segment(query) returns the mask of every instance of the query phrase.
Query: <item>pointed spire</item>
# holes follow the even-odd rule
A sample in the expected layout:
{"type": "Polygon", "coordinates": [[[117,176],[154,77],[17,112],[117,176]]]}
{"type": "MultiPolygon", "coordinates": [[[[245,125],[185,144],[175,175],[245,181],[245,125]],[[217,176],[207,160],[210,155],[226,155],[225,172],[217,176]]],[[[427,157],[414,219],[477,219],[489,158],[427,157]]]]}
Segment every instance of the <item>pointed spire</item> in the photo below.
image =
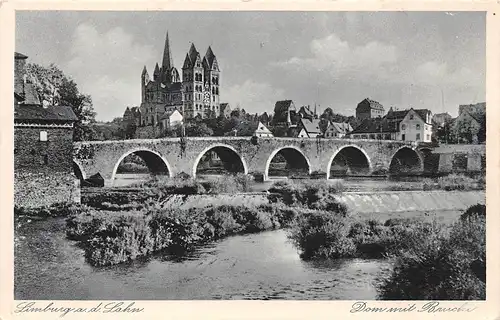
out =
{"type": "Polygon", "coordinates": [[[191,67],[191,61],[188,53],[186,53],[186,55],[183,66],[183,69],[186,69],[191,67]]]}
{"type": "Polygon", "coordinates": [[[173,66],[174,68],[173,60],[170,48],[169,39],[169,35],[167,30],[165,44],[164,49],[162,65],[162,69],[165,70],[170,70],[173,66]]]}
{"type": "Polygon", "coordinates": [[[156,81],[158,76],[160,75],[160,71],[158,63],[156,63],[155,69],[153,75],[154,80],[156,81]]]}
{"type": "Polygon", "coordinates": [[[146,66],[144,66],[143,70],[141,75],[143,76],[148,74],[146,66]]]}
{"type": "Polygon", "coordinates": [[[191,60],[192,64],[193,63],[195,62],[197,57],[199,54],[195,47],[194,43],[191,43],[191,46],[189,52],[189,56],[191,60]]]}

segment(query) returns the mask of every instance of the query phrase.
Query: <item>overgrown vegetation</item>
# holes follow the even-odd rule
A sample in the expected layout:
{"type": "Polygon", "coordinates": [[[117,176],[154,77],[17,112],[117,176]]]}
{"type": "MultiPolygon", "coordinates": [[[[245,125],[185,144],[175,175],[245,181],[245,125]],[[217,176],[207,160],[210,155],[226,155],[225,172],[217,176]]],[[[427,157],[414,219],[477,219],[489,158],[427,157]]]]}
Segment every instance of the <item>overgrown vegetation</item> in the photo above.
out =
{"type": "Polygon", "coordinates": [[[230,235],[256,232],[278,228],[289,225],[295,214],[288,211],[281,212],[282,205],[277,204],[268,206],[254,207],[224,205],[189,209],[149,207],[139,211],[122,212],[90,211],[68,218],[67,223],[67,234],[68,238],[81,241],[87,261],[94,266],[100,266],[116,264],[160,251],[165,251],[175,254],[183,254],[199,244],[219,239],[230,235]]]}
{"type": "Polygon", "coordinates": [[[486,233],[485,206],[478,205],[470,208],[462,216],[460,220],[453,225],[450,231],[436,230],[431,233],[422,234],[422,230],[417,230],[411,236],[419,239],[400,252],[395,259],[395,267],[391,276],[380,286],[380,296],[384,299],[419,300],[480,300],[486,297],[485,287],[486,277],[486,250],[485,243],[486,233]]]}

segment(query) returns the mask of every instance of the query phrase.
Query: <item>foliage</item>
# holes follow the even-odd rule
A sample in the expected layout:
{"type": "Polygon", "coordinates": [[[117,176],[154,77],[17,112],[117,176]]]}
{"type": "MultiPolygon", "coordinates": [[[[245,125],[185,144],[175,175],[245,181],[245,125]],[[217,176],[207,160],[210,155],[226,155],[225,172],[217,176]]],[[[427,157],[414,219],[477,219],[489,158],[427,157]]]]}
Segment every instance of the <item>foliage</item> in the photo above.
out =
{"type": "Polygon", "coordinates": [[[52,64],[46,67],[36,64],[27,64],[27,73],[34,85],[37,92],[41,98],[43,104],[50,105],[70,106],[73,110],[78,119],[74,126],[74,141],[91,140],[94,138],[94,132],[91,125],[95,120],[96,113],[94,111],[91,96],[80,93],[76,83],[71,78],[67,76],[56,66],[52,64]]]}
{"type": "Polygon", "coordinates": [[[270,200],[273,201],[281,201],[287,205],[300,205],[317,209],[321,208],[325,209],[330,206],[336,206],[336,201],[331,195],[341,192],[343,189],[342,181],[338,180],[333,183],[324,184],[324,181],[314,180],[302,180],[298,181],[288,180],[275,182],[269,189],[269,192],[273,195],[270,200]]]}
{"type": "Polygon", "coordinates": [[[356,248],[352,238],[348,237],[350,230],[350,220],[342,215],[334,212],[318,211],[306,211],[299,215],[290,228],[288,236],[294,245],[301,250],[301,257],[305,259],[320,258],[333,258],[350,257],[355,254],[356,248]]]}
{"type": "Polygon", "coordinates": [[[35,207],[37,208],[14,206],[14,216],[17,217],[23,216],[34,217],[40,217],[44,218],[49,217],[57,217],[68,216],[80,213],[86,209],[86,207],[74,202],[63,202],[59,203],[54,203],[49,206],[35,207]]]}
{"type": "Polygon", "coordinates": [[[485,263],[486,259],[485,242],[485,234],[486,226],[484,216],[475,216],[466,219],[462,219],[454,224],[449,234],[436,232],[422,234],[423,230],[416,230],[415,235],[419,240],[414,242],[397,256],[395,262],[395,267],[390,277],[384,281],[380,287],[380,296],[384,299],[419,300],[478,300],[485,299],[485,263]]]}
{"type": "Polygon", "coordinates": [[[67,235],[70,239],[79,240],[84,248],[87,261],[94,266],[112,265],[164,250],[170,253],[183,255],[186,251],[191,250],[198,244],[219,239],[233,234],[255,232],[277,228],[288,222],[281,218],[289,216],[285,214],[276,214],[281,212],[268,206],[262,208],[258,207],[234,206],[224,205],[184,210],[177,208],[161,208],[150,206],[139,211],[121,212],[90,212],[67,219],[67,235]]]}

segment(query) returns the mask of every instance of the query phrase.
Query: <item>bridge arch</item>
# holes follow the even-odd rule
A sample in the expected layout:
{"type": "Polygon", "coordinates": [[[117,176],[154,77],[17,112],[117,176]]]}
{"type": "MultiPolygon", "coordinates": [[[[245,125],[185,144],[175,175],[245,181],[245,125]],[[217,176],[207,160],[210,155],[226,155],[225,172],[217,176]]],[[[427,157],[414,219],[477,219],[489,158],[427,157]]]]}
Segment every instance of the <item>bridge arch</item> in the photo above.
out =
{"type": "Polygon", "coordinates": [[[229,145],[225,144],[213,144],[201,151],[195,160],[192,171],[192,177],[196,178],[198,166],[201,160],[206,153],[212,150],[214,150],[220,158],[227,170],[237,172],[242,170],[244,174],[248,174],[248,167],[246,162],[242,156],[238,152],[235,148],[229,145]],[[234,163],[234,160],[236,160],[236,156],[241,163],[234,163]],[[232,164],[230,168],[227,165],[232,164]]]}
{"type": "Polygon", "coordinates": [[[350,145],[345,145],[336,150],[330,159],[327,166],[327,178],[328,180],[331,176],[332,165],[336,164],[336,162],[342,161],[345,167],[347,165],[347,172],[355,170],[356,171],[363,174],[368,174],[372,172],[372,164],[370,158],[364,149],[358,146],[353,144],[348,144],[350,145]]]}
{"type": "Polygon", "coordinates": [[[424,158],[421,153],[417,150],[408,146],[402,146],[392,155],[391,160],[389,167],[389,174],[414,173],[422,173],[424,170],[424,158]]]}
{"type": "MultiPolygon", "coordinates": [[[[268,180],[269,178],[269,171],[270,165],[273,159],[280,151],[287,150],[293,150],[292,152],[296,155],[299,153],[307,166],[307,171],[309,175],[312,173],[312,169],[310,161],[308,158],[301,149],[297,147],[292,145],[287,145],[289,146],[284,146],[274,150],[268,158],[266,162],[266,164],[264,174],[264,180],[268,180]]],[[[285,159],[288,161],[287,157],[288,156],[284,155],[285,159]]]]}
{"type": "Polygon", "coordinates": [[[169,177],[173,177],[173,173],[170,165],[166,159],[159,153],[150,149],[146,148],[134,148],[136,149],[129,150],[122,155],[115,164],[112,172],[111,179],[111,185],[115,179],[118,169],[122,161],[128,156],[132,154],[135,154],[141,158],[146,164],[149,170],[154,173],[159,172],[164,172],[166,168],[169,177]]]}
{"type": "Polygon", "coordinates": [[[85,170],[84,172],[83,167],[78,161],[74,160],[73,161],[73,172],[76,177],[80,180],[84,180],[87,178],[86,175],[85,170]]]}

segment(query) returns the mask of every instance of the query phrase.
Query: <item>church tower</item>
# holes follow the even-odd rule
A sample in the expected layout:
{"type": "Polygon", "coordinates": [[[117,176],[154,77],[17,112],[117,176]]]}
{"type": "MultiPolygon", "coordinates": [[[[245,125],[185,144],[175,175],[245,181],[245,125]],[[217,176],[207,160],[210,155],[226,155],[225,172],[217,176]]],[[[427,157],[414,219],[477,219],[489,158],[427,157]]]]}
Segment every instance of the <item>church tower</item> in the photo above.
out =
{"type": "Polygon", "coordinates": [[[203,94],[204,88],[204,69],[203,69],[201,57],[194,44],[191,44],[189,51],[186,55],[182,70],[182,84],[184,95],[184,106],[185,118],[191,118],[199,115],[204,118],[204,98],[203,94]]]}
{"type": "Polygon", "coordinates": [[[220,104],[219,93],[219,86],[220,72],[217,60],[210,46],[209,46],[203,60],[204,78],[205,78],[204,85],[205,90],[211,94],[206,94],[205,98],[209,98],[209,102],[205,104],[206,110],[205,109],[206,114],[211,115],[215,114],[217,116],[220,112],[219,108],[220,104]]]}

